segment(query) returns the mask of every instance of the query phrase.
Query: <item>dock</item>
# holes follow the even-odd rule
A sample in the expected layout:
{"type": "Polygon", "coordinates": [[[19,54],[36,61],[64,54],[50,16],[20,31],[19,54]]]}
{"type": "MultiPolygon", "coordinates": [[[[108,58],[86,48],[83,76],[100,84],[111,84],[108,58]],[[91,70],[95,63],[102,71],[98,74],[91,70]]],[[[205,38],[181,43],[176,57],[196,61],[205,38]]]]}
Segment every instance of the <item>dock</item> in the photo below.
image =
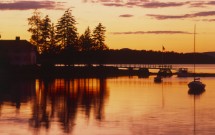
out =
{"type": "MultiPolygon", "coordinates": [[[[28,77],[32,78],[49,77],[56,77],[65,78],[63,77],[73,78],[80,77],[78,78],[87,77],[107,77],[128,76],[139,76],[140,78],[144,77],[148,77],[151,75],[158,75],[166,77],[169,77],[173,75],[177,75],[177,71],[178,69],[169,64],[101,64],[103,65],[96,64],[92,64],[88,65],[84,64],[80,64],[66,65],[58,64],[56,65],[38,65],[22,67],[19,66],[13,67],[0,68],[0,73],[1,77],[28,77]]],[[[195,76],[202,77],[215,77],[215,74],[211,73],[196,73],[195,76]]],[[[192,77],[195,75],[192,73],[188,72],[186,77],[192,77]]]]}

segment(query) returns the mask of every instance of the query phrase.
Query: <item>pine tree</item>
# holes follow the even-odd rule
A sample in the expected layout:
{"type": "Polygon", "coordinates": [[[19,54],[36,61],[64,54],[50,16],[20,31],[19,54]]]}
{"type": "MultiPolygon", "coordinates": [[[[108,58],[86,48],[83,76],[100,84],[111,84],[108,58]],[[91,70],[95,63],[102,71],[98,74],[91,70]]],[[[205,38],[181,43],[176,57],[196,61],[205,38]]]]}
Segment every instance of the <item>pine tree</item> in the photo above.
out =
{"type": "Polygon", "coordinates": [[[54,54],[58,54],[60,51],[60,47],[57,45],[56,36],[55,26],[54,23],[52,23],[50,33],[50,40],[49,53],[54,54]]]}
{"type": "Polygon", "coordinates": [[[62,49],[69,49],[76,50],[77,48],[77,44],[78,38],[77,29],[75,25],[76,25],[76,21],[74,17],[71,12],[73,11],[71,9],[67,9],[69,10],[66,10],[62,17],[59,20],[56,27],[57,28],[56,33],[57,33],[56,37],[59,45],[60,45],[62,49]]]}
{"type": "Polygon", "coordinates": [[[52,30],[51,32],[52,28],[51,21],[48,15],[46,15],[44,19],[43,18],[40,28],[41,26],[41,33],[42,31],[41,40],[41,52],[44,53],[48,53],[50,51],[51,45],[51,34],[52,30]]]}
{"type": "Polygon", "coordinates": [[[29,18],[28,19],[28,25],[30,25],[30,29],[29,27],[28,32],[30,32],[32,34],[31,37],[30,41],[31,43],[32,44],[36,46],[37,46],[38,51],[41,53],[41,34],[42,36],[41,25],[42,22],[41,17],[41,12],[40,12],[36,10],[32,13],[34,14],[29,18]]]}
{"type": "Polygon", "coordinates": [[[96,26],[93,32],[93,36],[94,48],[96,50],[106,50],[109,48],[105,45],[104,41],[105,43],[105,34],[106,30],[104,26],[100,23],[99,22],[98,26],[96,26]]]}
{"type": "Polygon", "coordinates": [[[82,51],[89,51],[93,50],[93,42],[90,28],[89,27],[85,30],[84,34],[81,35],[80,40],[81,47],[82,51]]]}

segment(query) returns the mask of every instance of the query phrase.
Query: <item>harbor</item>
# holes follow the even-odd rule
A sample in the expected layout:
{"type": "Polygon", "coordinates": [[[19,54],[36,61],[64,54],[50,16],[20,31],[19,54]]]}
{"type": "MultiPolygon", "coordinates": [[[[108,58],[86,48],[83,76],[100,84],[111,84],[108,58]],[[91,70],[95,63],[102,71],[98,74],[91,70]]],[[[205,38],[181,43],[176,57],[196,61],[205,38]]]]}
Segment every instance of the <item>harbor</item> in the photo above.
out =
{"type": "Polygon", "coordinates": [[[0,135],[109,135],[215,135],[215,82],[215,48],[214,43],[215,1],[198,1],[132,0],[1,0],[0,5],[1,14],[0,29],[0,135]]]}

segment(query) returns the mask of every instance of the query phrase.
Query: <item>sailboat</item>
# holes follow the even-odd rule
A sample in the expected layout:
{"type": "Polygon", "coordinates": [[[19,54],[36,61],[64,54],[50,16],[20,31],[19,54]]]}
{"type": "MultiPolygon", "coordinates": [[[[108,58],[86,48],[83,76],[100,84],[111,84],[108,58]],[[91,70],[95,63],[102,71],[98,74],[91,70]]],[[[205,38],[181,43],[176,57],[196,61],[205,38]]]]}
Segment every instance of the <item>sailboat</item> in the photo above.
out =
{"type": "MultiPolygon", "coordinates": [[[[196,78],[195,71],[195,61],[194,64],[194,80],[189,83],[188,85],[189,89],[189,93],[196,94],[203,93],[201,92],[205,91],[205,84],[203,84],[200,80],[200,78],[196,78]]],[[[195,40],[196,28],[196,24],[194,27],[194,56],[195,54],[195,40]]]]}

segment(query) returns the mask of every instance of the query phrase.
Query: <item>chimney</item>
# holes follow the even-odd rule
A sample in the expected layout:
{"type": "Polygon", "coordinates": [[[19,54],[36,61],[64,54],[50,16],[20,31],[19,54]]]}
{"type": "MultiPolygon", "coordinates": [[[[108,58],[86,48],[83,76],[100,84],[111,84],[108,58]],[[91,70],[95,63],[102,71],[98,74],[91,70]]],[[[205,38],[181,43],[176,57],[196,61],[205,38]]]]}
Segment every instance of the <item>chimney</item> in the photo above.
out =
{"type": "Polygon", "coordinates": [[[20,37],[18,35],[15,40],[18,41],[20,41],[20,37]]]}

